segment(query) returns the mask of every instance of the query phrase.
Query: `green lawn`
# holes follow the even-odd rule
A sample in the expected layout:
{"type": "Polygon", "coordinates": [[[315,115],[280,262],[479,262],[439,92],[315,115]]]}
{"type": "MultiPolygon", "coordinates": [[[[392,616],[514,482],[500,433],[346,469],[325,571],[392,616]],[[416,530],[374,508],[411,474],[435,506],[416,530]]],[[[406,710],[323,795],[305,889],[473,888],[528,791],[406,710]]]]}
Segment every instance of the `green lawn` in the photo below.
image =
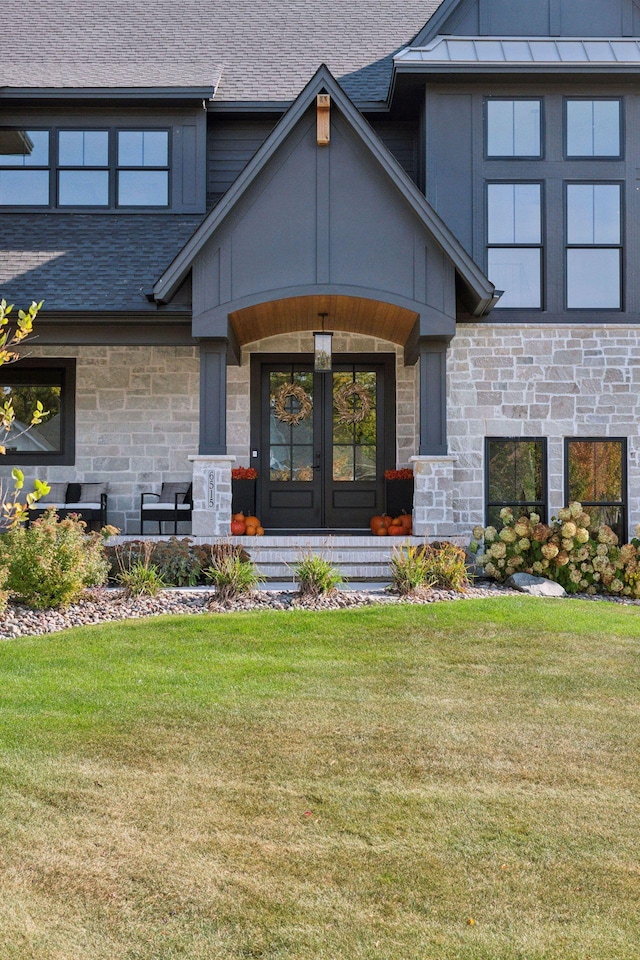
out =
{"type": "Polygon", "coordinates": [[[638,796],[640,744],[640,609],[577,601],[556,602],[513,598],[314,614],[302,612],[170,618],[116,624],[0,643],[0,960],[227,960],[231,958],[295,958],[299,960],[515,960],[631,960],[640,956],[640,817],[638,796]]]}

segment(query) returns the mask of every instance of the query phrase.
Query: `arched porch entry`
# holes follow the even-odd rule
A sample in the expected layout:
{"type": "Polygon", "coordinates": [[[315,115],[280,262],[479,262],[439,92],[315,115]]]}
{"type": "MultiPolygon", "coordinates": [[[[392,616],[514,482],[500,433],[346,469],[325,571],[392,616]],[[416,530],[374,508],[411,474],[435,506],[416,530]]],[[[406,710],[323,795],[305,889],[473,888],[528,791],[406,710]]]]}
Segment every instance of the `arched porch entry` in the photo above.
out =
{"type": "MultiPolygon", "coordinates": [[[[270,530],[344,530],[366,528],[370,517],[385,510],[384,471],[397,465],[396,431],[397,413],[396,370],[397,346],[405,347],[417,320],[417,313],[401,306],[364,298],[335,295],[313,295],[285,298],[237,310],[228,317],[250,375],[250,443],[247,462],[241,455],[242,446],[234,447],[234,424],[228,422],[228,448],[238,449],[239,459],[258,469],[256,509],[263,523],[270,530]],[[335,346],[331,371],[314,372],[312,331],[321,327],[320,314],[325,315],[324,327],[333,334],[335,346]]],[[[404,400],[405,407],[415,408],[415,396],[404,400]]]]}

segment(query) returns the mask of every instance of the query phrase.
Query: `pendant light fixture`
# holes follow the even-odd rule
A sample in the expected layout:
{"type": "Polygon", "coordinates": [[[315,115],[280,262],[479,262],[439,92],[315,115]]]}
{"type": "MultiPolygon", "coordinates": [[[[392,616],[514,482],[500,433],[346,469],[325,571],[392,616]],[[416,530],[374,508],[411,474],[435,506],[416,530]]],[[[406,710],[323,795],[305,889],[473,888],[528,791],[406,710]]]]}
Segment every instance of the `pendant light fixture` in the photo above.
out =
{"type": "Polygon", "coordinates": [[[329,315],[326,313],[319,313],[322,323],[322,330],[314,332],[314,371],[320,373],[327,373],[332,371],[332,332],[325,332],[325,318],[329,315]]]}

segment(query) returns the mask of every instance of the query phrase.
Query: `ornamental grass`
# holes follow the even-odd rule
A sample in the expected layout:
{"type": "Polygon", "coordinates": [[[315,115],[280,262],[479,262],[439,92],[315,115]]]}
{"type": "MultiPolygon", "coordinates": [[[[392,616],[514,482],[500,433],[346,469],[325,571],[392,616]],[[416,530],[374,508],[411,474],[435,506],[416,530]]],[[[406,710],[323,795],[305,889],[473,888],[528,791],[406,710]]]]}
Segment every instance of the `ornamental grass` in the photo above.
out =
{"type": "Polygon", "coordinates": [[[640,598],[640,526],[635,528],[638,536],[620,547],[617,536],[609,526],[595,524],[579,502],[572,502],[546,525],[537,514],[515,517],[511,508],[504,507],[499,514],[503,525],[500,530],[493,526],[474,528],[470,551],[477,554],[476,563],[490,577],[503,582],[514,573],[521,572],[545,577],[561,584],[568,593],[606,594],[636,598],[640,598]]]}

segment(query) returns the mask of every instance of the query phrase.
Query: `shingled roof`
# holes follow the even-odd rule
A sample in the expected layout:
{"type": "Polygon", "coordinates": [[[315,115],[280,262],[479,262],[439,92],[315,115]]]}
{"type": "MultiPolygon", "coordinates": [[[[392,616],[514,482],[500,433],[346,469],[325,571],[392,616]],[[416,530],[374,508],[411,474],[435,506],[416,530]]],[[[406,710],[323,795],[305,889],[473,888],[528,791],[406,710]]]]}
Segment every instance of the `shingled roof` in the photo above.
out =
{"type": "Polygon", "coordinates": [[[155,311],[156,307],[148,303],[146,294],[186,242],[201,220],[201,216],[127,215],[75,214],[8,214],[0,217],[0,289],[4,298],[22,307],[34,300],[44,299],[48,311],[155,311]]]}
{"type": "Polygon", "coordinates": [[[441,0],[328,0],[318,4],[303,0],[112,0],[77,0],[62,4],[44,0],[2,0],[1,27],[3,50],[11,52],[0,63],[0,87],[53,88],[215,86],[221,77],[216,98],[225,101],[292,101],[321,62],[325,62],[346,91],[357,103],[386,99],[394,54],[411,41],[438,7],[441,0]]]}

